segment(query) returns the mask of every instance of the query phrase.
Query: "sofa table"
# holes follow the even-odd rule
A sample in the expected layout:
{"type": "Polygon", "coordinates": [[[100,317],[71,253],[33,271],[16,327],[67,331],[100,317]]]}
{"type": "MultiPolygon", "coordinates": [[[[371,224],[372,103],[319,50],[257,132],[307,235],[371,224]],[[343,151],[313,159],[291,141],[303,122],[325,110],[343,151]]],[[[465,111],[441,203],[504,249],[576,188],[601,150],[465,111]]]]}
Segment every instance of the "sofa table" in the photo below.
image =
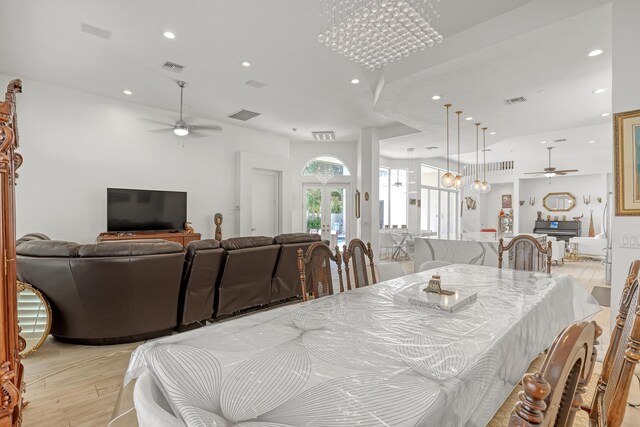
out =
{"type": "Polygon", "coordinates": [[[97,242],[124,240],[136,240],[159,239],[181,243],[185,248],[189,242],[201,239],[201,233],[192,233],[179,231],[177,232],[108,232],[102,233],[97,237],[97,242]]]}

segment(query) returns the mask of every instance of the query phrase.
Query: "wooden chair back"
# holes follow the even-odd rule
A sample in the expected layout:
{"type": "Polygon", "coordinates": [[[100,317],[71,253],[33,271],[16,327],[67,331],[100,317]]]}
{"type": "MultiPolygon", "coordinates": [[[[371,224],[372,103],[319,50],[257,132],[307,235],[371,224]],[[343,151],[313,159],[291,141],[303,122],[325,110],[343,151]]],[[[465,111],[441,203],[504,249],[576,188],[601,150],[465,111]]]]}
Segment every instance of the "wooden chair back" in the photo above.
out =
{"type": "Polygon", "coordinates": [[[2,396],[0,408],[0,426],[20,425],[21,419],[23,380],[23,368],[19,354],[25,347],[26,341],[19,334],[17,300],[16,261],[16,229],[15,187],[18,176],[17,170],[22,164],[24,158],[16,151],[19,146],[19,135],[17,122],[16,95],[22,92],[22,84],[20,80],[13,80],[7,85],[4,101],[0,101],[0,259],[4,260],[4,267],[0,277],[0,338],[0,392],[2,396]]]}
{"type": "Polygon", "coordinates": [[[586,391],[596,360],[596,349],[597,339],[603,330],[594,322],[577,322],[570,325],[559,334],[550,348],[540,372],[526,374],[522,380],[523,390],[519,394],[519,400],[516,404],[509,421],[509,427],[558,426],[572,426],[576,412],[580,409],[582,402],[582,394],[586,391]]]}
{"type": "Polygon", "coordinates": [[[590,408],[586,408],[590,418],[597,426],[618,427],[622,424],[627,404],[629,391],[635,368],[640,360],[640,287],[639,282],[640,260],[636,260],[631,265],[622,295],[615,326],[611,336],[610,344],[604,359],[601,375],[599,379],[595,395],[590,408]]]}
{"type": "Polygon", "coordinates": [[[297,250],[297,265],[299,274],[301,290],[304,302],[308,300],[308,295],[311,294],[314,299],[324,296],[334,294],[331,266],[331,262],[336,263],[340,292],[344,292],[344,287],[342,273],[342,256],[337,245],[334,253],[324,242],[315,242],[308,247],[306,253],[301,249],[297,250]],[[310,277],[307,276],[307,271],[310,272],[310,277]]]}
{"type": "Polygon", "coordinates": [[[520,235],[513,237],[507,245],[504,245],[504,240],[500,237],[498,248],[498,267],[502,269],[503,263],[503,253],[509,251],[509,267],[515,270],[534,271],[542,271],[551,272],[552,242],[548,242],[546,248],[534,237],[526,235],[520,235]]]}
{"type": "Polygon", "coordinates": [[[345,267],[347,286],[348,291],[352,289],[350,272],[352,271],[353,275],[354,283],[355,288],[366,286],[377,283],[376,278],[372,247],[370,241],[366,245],[361,239],[352,239],[348,246],[346,245],[343,246],[343,254],[345,267]],[[367,263],[364,255],[368,258],[371,274],[371,280],[369,280],[369,275],[367,271],[367,263]],[[351,271],[349,265],[351,263],[351,271]]]}

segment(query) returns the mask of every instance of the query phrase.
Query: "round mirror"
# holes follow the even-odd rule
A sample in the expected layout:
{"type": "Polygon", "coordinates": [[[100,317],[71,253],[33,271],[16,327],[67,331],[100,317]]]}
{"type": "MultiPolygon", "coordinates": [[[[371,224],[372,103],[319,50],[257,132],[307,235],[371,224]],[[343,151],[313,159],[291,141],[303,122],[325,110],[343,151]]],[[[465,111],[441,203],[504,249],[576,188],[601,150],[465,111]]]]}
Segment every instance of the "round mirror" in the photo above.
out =
{"type": "Polygon", "coordinates": [[[29,284],[17,281],[18,319],[20,330],[20,336],[24,341],[20,353],[21,357],[26,357],[36,351],[45,341],[49,333],[51,326],[51,309],[48,302],[41,292],[36,289],[29,284]]]}
{"type": "Polygon", "coordinates": [[[568,211],[572,209],[575,205],[575,200],[574,196],[566,192],[560,193],[549,193],[544,197],[543,201],[543,205],[547,210],[552,212],[559,211],[568,211]]]}

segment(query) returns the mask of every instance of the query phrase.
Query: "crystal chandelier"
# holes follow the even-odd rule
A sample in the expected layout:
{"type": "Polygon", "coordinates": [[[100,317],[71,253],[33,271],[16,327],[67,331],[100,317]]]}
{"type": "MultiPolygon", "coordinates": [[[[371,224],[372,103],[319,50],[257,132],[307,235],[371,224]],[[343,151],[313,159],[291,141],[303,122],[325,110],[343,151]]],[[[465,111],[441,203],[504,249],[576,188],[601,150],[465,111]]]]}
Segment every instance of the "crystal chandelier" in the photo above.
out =
{"type": "Polygon", "coordinates": [[[430,19],[440,17],[433,4],[435,0],[320,0],[321,31],[318,37],[318,41],[371,71],[408,56],[412,53],[425,49],[443,41],[443,36],[431,26],[430,19]]]}
{"type": "Polygon", "coordinates": [[[333,177],[334,176],[334,172],[332,168],[328,165],[324,164],[320,164],[317,169],[315,173],[315,175],[318,180],[322,185],[326,185],[333,177]]]}

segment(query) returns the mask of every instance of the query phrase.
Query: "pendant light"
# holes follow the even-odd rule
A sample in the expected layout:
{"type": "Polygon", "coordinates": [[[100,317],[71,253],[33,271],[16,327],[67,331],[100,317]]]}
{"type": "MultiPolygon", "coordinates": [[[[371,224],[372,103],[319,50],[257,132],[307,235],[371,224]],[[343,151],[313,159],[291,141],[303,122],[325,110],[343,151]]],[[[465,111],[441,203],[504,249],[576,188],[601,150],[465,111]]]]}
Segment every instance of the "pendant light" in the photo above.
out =
{"type": "Polygon", "coordinates": [[[450,188],[454,185],[454,181],[455,177],[450,171],[449,145],[449,109],[451,106],[451,104],[445,104],[444,106],[446,109],[446,150],[447,168],[447,172],[442,176],[441,181],[442,186],[446,188],[450,188]]]}
{"type": "Polygon", "coordinates": [[[482,127],[483,135],[483,181],[481,185],[481,192],[484,193],[488,193],[491,189],[491,185],[487,182],[486,177],[486,133],[487,127],[482,127]]]}
{"type": "Polygon", "coordinates": [[[455,113],[457,116],[457,173],[454,179],[453,187],[458,190],[462,189],[463,185],[463,178],[460,173],[460,116],[463,111],[456,111],[455,113]]]}
{"type": "Polygon", "coordinates": [[[475,123],[476,129],[476,170],[475,168],[476,174],[476,178],[471,187],[472,191],[478,192],[480,191],[482,187],[482,183],[479,179],[479,127],[482,123],[475,123]]]}

